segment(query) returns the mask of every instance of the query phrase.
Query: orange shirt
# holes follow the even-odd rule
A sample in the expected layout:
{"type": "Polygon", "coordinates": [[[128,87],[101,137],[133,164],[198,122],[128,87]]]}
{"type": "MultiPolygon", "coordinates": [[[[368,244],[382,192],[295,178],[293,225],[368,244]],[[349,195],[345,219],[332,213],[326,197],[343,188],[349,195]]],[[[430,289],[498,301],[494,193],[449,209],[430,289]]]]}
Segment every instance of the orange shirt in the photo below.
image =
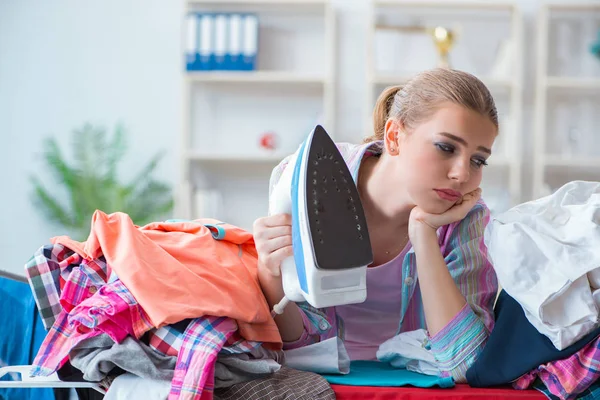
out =
{"type": "Polygon", "coordinates": [[[257,255],[252,234],[240,228],[211,219],[200,219],[193,221],[151,223],[142,227],[135,226],[127,214],[121,213],[106,214],[97,210],[93,216],[90,234],[86,242],[77,242],[66,236],[54,237],[51,242],[62,244],[87,259],[94,259],[104,255],[108,265],[131,292],[156,327],[178,322],[184,319],[201,317],[205,315],[229,317],[237,321],[241,335],[248,340],[264,342],[272,348],[281,348],[281,338],[259,284],[257,273],[257,255]]]}

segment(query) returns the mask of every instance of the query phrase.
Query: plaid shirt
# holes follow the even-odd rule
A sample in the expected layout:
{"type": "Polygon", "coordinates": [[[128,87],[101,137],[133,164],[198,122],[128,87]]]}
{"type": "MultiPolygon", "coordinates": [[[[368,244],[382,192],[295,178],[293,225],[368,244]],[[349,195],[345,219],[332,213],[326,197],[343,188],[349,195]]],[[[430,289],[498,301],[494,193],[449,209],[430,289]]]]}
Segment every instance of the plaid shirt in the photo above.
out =
{"type": "Polygon", "coordinates": [[[554,395],[547,397],[566,400],[578,398],[595,399],[600,398],[600,382],[596,382],[600,379],[600,338],[597,338],[578,352],[565,359],[554,361],[541,366],[523,376],[513,383],[513,387],[517,389],[527,389],[532,386],[548,395],[554,395]]]}
{"type": "Polygon", "coordinates": [[[199,400],[211,399],[214,387],[214,366],[219,352],[231,354],[250,352],[260,346],[260,342],[248,341],[240,336],[236,322],[226,317],[204,317],[190,320],[185,330],[169,325],[156,329],[152,327],[146,314],[127,289],[110,270],[104,259],[100,258],[92,261],[84,260],[63,245],[45,245],[35,253],[25,267],[31,288],[44,325],[49,332],[38,352],[34,362],[33,375],[48,376],[66,362],[70,349],[82,340],[101,333],[102,325],[114,322],[117,327],[130,326],[123,331],[111,329],[113,341],[121,341],[127,335],[143,338],[153,349],[162,354],[176,355],[178,360],[173,379],[169,399],[182,399],[199,400]],[[128,318],[126,323],[115,322],[112,310],[128,318]],[[110,309],[111,313],[101,311],[110,309]],[[108,305],[107,298],[113,303],[108,305]]]}

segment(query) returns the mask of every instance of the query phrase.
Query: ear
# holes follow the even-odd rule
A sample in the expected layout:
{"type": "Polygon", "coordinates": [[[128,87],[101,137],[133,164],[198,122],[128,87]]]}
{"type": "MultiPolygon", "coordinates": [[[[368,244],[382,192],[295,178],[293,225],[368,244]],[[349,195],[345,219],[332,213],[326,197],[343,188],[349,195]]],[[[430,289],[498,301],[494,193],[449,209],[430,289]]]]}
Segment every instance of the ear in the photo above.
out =
{"type": "Polygon", "coordinates": [[[384,140],[387,153],[391,155],[397,155],[399,152],[399,135],[401,131],[401,123],[391,118],[387,120],[385,127],[384,140]]]}

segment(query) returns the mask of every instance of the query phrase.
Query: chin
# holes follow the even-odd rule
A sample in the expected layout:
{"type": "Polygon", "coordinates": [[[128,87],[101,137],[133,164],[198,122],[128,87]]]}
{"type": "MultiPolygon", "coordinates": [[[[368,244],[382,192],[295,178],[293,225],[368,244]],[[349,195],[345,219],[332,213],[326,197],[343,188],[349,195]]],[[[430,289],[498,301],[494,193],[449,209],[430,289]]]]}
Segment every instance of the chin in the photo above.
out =
{"type": "Polygon", "coordinates": [[[452,207],[452,205],[448,206],[449,205],[444,205],[436,204],[438,205],[432,204],[425,204],[427,205],[419,206],[424,212],[431,214],[442,214],[447,211],[452,207]]]}
{"type": "Polygon", "coordinates": [[[434,192],[434,196],[420,196],[420,198],[415,198],[415,204],[425,212],[431,214],[441,214],[449,210],[456,202],[453,203],[448,201],[443,200],[437,197],[434,192]]]}

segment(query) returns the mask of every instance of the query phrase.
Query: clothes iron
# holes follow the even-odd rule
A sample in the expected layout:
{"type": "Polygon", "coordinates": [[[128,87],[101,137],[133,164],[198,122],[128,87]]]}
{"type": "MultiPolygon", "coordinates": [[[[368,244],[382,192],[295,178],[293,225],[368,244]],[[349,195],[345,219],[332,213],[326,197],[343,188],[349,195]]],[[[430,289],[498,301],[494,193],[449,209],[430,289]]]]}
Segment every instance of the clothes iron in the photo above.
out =
{"type": "Polygon", "coordinates": [[[284,260],[281,266],[282,279],[285,298],[273,308],[275,313],[280,314],[289,301],[306,302],[317,308],[364,302],[366,298],[366,267],[374,261],[365,216],[356,185],[346,164],[336,145],[322,126],[317,125],[290,160],[271,195],[271,213],[292,213],[292,237],[294,256],[284,260]]]}

